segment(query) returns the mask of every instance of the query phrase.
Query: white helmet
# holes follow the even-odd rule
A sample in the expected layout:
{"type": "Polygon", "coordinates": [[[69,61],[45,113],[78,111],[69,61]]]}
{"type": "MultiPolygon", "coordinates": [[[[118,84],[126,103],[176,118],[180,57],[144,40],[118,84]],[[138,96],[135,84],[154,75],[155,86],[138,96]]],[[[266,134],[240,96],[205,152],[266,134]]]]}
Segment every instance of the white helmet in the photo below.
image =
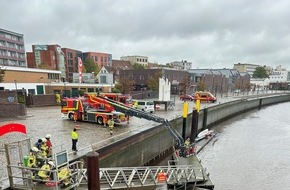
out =
{"type": "Polygon", "coordinates": [[[44,138],[42,138],[42,142],[45,143],[48,141],[44,138]]]}
{"type": "Polygon", "coordinates": [[[55,166],[53,162],[51,161],[49,161],[48,164],[52,167],[54,167],[55,166]]]}
{"type": "Polygon", "coordinates": [[[32,147],[32,149],[31,150],[35,152],[38,152],[40,150],[36,147],[32,147]]]}
{"type": "Polygon", "coordinates": [[[51,134],[47,134],[45,137],[46,139],[50,139],[51,138],[51,134]]]}

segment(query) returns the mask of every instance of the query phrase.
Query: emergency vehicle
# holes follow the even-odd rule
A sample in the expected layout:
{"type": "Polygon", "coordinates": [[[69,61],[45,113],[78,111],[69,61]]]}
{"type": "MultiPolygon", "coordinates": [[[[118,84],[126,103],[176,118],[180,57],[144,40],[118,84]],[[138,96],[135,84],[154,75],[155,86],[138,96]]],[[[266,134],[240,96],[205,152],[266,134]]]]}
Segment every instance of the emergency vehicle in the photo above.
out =
{"type": "Polygon", "coordinates": [[[108,120],[112,117],[113,117],[115,124],[127,124],[129,121],[129,117],[128,117],[123,113],[116,111],[115,111],[114,107],[109,104],[106,100],[99,97],[95,95],[86,93],[83,97],[77,98],[66,98],[62,99],[61,106],[61,112],[63,116],[64,117],[68,118],[71,120],[78,121],[82,121],[93,122],[101,125],[106,124],[108,120]]]}

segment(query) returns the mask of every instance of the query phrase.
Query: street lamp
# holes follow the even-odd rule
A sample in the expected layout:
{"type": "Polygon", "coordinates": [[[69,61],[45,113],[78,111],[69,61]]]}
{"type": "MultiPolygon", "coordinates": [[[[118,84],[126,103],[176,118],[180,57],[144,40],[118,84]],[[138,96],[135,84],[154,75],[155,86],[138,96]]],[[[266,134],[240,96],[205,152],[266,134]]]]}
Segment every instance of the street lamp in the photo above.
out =
{"type": "Polygon", "coordinates": [[[17,84],[17,80],[14,80],[16,92],[16,99],[18,103],[18,95],[17,92],[18,94],[17,84]]]}

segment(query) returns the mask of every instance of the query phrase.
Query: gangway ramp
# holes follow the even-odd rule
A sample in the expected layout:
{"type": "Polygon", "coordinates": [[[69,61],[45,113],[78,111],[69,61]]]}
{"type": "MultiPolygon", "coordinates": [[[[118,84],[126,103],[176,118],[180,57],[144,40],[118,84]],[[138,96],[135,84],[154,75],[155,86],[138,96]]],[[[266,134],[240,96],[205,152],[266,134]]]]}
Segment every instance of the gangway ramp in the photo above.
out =
{"type": "Polygon", "coordinates": [[[133,188],[140,187],[153,186],[163,184],[176,186],[177,185],[182,185],[186,183],[197,184],[205,182],[206,177],[202,171],[200,167],[177,165],[179,166],[159,166],[137,167],[131,167],[109,168],[100,168],[100,183],[101,189],[110,189],[133,188]],[[164,172],[166,176],[166,181],[162,182],[158,182],[158,176],[160,172],[164,172]]]}

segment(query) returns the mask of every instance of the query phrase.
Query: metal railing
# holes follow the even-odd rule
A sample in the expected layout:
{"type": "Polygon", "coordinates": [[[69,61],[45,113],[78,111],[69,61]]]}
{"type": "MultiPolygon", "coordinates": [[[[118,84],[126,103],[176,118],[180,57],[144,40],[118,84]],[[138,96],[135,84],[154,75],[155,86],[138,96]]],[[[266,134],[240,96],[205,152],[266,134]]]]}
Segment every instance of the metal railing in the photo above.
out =
{"type": "Polygon", "coordinates": [[[44,171],[48,172],[50,177],[46,179],[42,179],[36,175],[38,172],[43,170],[39,168],[34,168],[26,167],[19,165],[20,166],[14,165],[8,165],[7,167],[13,172],[9,174],[10,187],[13,189],[24,189],[22,190],[31,189],[36,189],[36,187],[41,186],[47,186],[51,188],[49,189],[55,189],[57,190],[62,188],[65,181],[68,181],[68,183],[64,185],[66,189],[71,189],[75,187],[80,185],[83,180],[83,179],[87,179],[86,174],[86,170],[83,169],[83,162],[77,161],[75,162],[67,165],[62,167],[62,168],[66,167],[69,169],[70,173],[65,177],[61,179],[59,178],[58,174],[61,168],[57,168],[53,170],[46,170],[44,171]]]}

